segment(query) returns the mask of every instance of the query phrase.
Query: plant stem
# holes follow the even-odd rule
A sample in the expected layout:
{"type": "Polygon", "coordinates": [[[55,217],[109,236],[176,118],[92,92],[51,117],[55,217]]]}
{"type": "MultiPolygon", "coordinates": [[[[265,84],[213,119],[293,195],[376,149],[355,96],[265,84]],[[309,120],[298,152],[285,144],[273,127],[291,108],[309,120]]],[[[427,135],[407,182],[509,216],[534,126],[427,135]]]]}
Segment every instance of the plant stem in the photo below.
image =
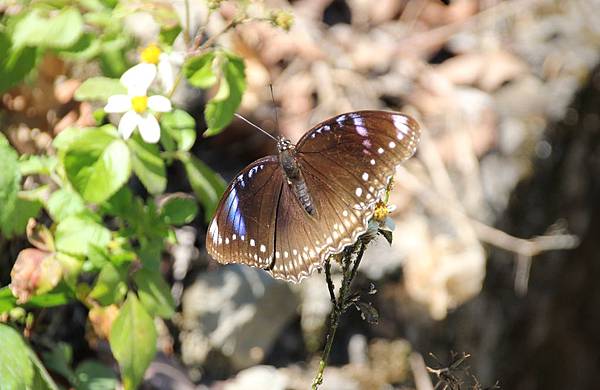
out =
{"type": "Polygon", "coordinates": [[[330,354],[335,334],[339,324],[340,316],[346,311],[348,304],[348,300],[350,296],[349,291],[352,281],[356,275],[356,271],[365,251],[366,245],[360,238],[352,247],[344,251],[341,260],[342,272],[343,278],[339,290],[337,300],[335,296],[335,287],[331,277],[331,269],[330,258],[325,261],[324,268],[328,287],[333,308],[330,316],[326,344],[322,353],[317,373],[312,384],[312,389],[315,390],[322,384],[324,376],[324,371],[328,364],[330,354]]]}

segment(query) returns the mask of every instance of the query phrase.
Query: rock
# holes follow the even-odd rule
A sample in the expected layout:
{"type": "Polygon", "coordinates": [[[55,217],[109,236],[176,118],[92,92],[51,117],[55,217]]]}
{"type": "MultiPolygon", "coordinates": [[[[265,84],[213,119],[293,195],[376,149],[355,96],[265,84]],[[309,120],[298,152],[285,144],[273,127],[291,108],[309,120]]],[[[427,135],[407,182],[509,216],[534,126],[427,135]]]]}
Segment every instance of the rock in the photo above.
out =
{"type": "Polygon", "coordinates": [[[288,381],[285,375],[278,371],[275,367],[262,365],[260,366],[256,366],[242,371],[233,379],[224,384],[223,390],[245,390],[250,389],[273,390],[285,390],[287,387],[288,381]]]}
{"type": "Polygon", "coordinates": [[[284,326],[296,313],[298,300],[286,283],[274,279],[262,271],[240,265],[233,265],[219,268],[213,272],[200,274],[190,287],[185,290],[182,301],[182,331],[180,335],[182,350],[182,358],[185,363],[192,366],[203,364],[209,352],[216,350],[228,358],[233,369],[239,370],[259,363],[268,352],[284,326]]]}

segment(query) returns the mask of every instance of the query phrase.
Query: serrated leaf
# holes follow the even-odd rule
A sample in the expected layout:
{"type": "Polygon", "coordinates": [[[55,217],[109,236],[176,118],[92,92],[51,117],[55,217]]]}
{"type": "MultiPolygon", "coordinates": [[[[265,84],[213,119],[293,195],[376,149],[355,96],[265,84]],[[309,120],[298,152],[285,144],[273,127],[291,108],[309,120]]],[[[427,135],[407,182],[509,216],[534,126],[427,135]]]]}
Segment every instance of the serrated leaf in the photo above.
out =
{"type": "Polygon", "coordinates": [[[34,368],[29,356],[29,348],[19,333],[11,327],[0,323],[0,344],[3,348],[0,348],[0,376],[3,388],[10,389],[24,389],[31,388],[34,376],[34,368]]]}
{"type": "Polygon", "coordinates": [[[216,57],[215,52],[211,51],[191,58],[186,61],[183,66],[183,73],[190,84],[195,87],[205,89],[214,85],[217,81],[217,77],[213,69],[213,63],[216,57]]]}
{"type": "Polygon", "coordinates": [[[21,235],[25,233],[26,226],[29,219],[37,217],[43,205],[37,200],[22,199],[18,197],[10,210],[6,209],[7,213],[4,221],[0,227],[1,232],[4,236],[9,238],[15,235],[21,235]]]}
{"type": "Polygon", "coordinates": [[[55,222],[59,222],[70,216],[78,214],[86,210],[84,202],[80,195],[69,189],[64,188],[56,191],[51,195],[47,202],[47,211],[55,222]]]}
{"type": "Polygon", "coordinates": [[[57,13],[49,12],[45,12],[40,9],[34,9],[18,22],[13,33],[13,42],[16,47],[31,46],[37,46],[55,48],[65,48],[71,46],[77,42],[83,32],[83,20],[79,11],[73,8],[65,8],[57,13]]]}
{"type": "Polygon", "coordinates": [[[130,154],[126,143],[117,136],[115,132],[105,128],[97,128],[87,130],[70,142],[63,158],[65,170],[68,178],[72,185],[87,202],[94,203],[101,203],[107,199],[123,186],[129,178],[131,170],[130,154]]]}
{"type": "Polygon", "coordinates": [[[165,162],[160,155],[158,145],[146,143],[137,134],[130,138],[127,143],[132,153],[132,164],[133,170],[150,194],[159,194],[165,191],[167,183],[165,162]]]}
{"type": "Polygon", "coordinates": [[[231,54],[226,54],[222,63],[222,75],[220,79],[219,91],[207,104],[205,110],[205,118],[208,128],[204,135],[206,137],[215,135],[221,132],[231,121],[235,112],[241,103],[242,96],[246,88],[245,67],[243,59],[231,54]]]}
{"type": "Polygon", "coordinates": [[[225,190],[226,184],[224,180],[204,163],[193,156],[186,156],[182,161],[185,167],[190,184],[197,198],[203,206],[205,221],[207,222],[211,220],[218,204],[219,199],[225,190]]]}
{"type": "Polygon", "coordinates": [[[104,77],[93,77],[84,81],[75,92],[74,99],[80,101],[88,101],[92,100],[107,101],[110,96],[121,94],[126,94],[127,90],[123,84],[121,83],[119,79],[104,77]]]}
{"type": "Polygon", "coordinates": [[[185,111],[177,109],[163,114],[160,121],[163,134],[161,141],[167,150],[172,150],[176,149],[182,151],[189,151],[195,143],[196,137],[196,124],[194,118],[185,111]],[[177,146],[173,145],[174,142],[177,146]]]}
{"type": "Polygon", "coordinates": [[[57,250],[74,255],[87,255],[89,246],[92,244],[102,247],[107,245],[110,240],[110,232],[107,228],[87,217],[79,215],[75,215],[66,218],[58,224],[55,234],[55,243],[57,250]]]}
{"type": "Polygon", "coordinates": [[[147,368],[154,357],[156,350],[156,343],[157,335],[153,320],[134,294],[130,292],[124,304],[121,308],[119,314],[113,323],[109,340],[111,349],[120,367],[125,390],[130,390],[135,388],[140,383],[147,368]]]}
{"type": "Polygon", "coordinates": [[[187,194],[181,193],[174,193],[176,194],[171,194],[163,199],[160,204],[160,215],[167,224],[174,225],[181,225],[189,223],[194,219],[198,211],[198,207],[195,198],[187,194]]]}
{"type": "Polygon", "coordinates": [[[142,304],[151,315],[157,315],[163,318],[169,318],[174,314],[175,308],[175,304],[168,285],[159,273],[142,269],[134,274],[134,280],[138,288],[138,294],[142,304]]]}

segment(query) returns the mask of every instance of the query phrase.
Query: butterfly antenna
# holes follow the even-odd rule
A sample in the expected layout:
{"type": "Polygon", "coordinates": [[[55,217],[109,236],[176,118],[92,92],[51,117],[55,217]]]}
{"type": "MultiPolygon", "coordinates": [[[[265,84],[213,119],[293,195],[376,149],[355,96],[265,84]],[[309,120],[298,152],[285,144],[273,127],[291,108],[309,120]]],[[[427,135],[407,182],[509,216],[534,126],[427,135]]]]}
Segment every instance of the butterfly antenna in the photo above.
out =
{"type": "Polygon", "coordinates": [[[279,131],[278,114],[277,106],[274,99],[274,95],[273,88],[272,84],[269,84],[274,110],[276,125],[276,126],[279,131]]]}
{"type": "Polygon", "coordinates": [[[276,141],[278,141],[277,138],[276,138],[266,131],[257,125],[248,120],[244,117],[237,113],[234,113],[235,116],[263,133],[269,137],[276,141]]]}

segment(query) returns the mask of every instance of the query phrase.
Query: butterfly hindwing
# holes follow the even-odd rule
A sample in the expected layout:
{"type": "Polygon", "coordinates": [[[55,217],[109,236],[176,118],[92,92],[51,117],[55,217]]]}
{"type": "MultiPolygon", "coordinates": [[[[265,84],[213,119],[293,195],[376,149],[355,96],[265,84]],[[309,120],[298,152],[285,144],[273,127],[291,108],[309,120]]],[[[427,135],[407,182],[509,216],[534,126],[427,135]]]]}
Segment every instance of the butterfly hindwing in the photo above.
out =
{"type": "Polygon", "coordinates": [[[218,261],[222,263],[241,263],[262,268],[266,268],[271,265],[274,249],[274,236],[276,209],[283,183],[283,179],[276,156],[268,156],[252,163],[236,176],[225,192],[207,232],[206,246],[209,254],[218,261]]]}

